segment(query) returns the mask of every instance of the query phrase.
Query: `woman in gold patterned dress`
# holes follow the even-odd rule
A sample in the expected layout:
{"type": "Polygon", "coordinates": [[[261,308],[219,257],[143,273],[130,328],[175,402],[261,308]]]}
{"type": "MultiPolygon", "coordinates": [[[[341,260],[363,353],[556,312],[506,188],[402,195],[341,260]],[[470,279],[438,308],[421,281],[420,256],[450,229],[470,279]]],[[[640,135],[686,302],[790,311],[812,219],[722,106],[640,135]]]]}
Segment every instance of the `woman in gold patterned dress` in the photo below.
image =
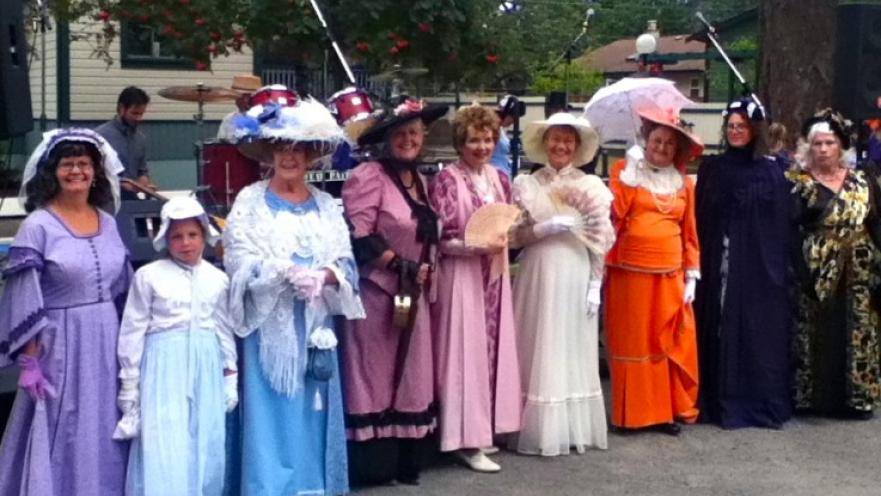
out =
{"type": "Polygon", "coordinates": [[[853,169],[850,165],[850,139],[847,120],[827,108],[804,123],[797,161],[798,165],[786,174],[794,184],[793,192],[798,232],[794,262],[798,279],[798,304],[793,354],[795,370],[795,407],[800,410],[859,419],[870,419],[881,398],[881,361],[878,296],[881,255],[879,251],[879,202],[881,198],[876,171],[869,169],[853,169]]]}

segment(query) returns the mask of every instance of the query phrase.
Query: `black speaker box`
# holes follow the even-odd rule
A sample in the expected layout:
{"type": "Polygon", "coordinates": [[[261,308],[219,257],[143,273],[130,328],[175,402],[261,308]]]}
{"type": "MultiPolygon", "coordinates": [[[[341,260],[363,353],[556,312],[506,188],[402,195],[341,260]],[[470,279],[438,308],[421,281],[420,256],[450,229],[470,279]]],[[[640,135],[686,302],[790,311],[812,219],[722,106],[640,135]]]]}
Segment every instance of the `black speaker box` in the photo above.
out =
{"type": "Polygon", "coordinates": [[[834,106],[847,117],[853,119],[881,118],[881,4],[846,4],[838,7],[838,22],[834,82],[834,106]]]}
{"type": "Polygon", "coordinates": [[[27,64],[29,52],[23,27],[23,0],[0,0],[0,138],[21,135],[33,129],[33,116],[31,103],[29,73],[27,64]]]}

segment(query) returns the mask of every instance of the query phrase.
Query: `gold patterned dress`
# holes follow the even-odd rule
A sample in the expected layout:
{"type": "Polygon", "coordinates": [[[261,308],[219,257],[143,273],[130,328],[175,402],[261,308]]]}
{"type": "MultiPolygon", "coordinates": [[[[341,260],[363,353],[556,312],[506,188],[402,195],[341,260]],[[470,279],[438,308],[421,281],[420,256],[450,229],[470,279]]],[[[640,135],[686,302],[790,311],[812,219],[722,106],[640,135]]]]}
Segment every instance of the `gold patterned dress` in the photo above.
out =
{"type": "Polygon", "coordinates": [[[877,234],[878,230],[878,185],[875,174],[860,170],[849,171],[840,190],[836,193],[814,179],[808,172],[792,170],[786,174],[794,184],[793,192],[798,233],[794,257],[797,280],[797,302],[793,356],[795,371],[795,407],[833,414],[854,411],[868,412],[878,405],[881,398],[881,341],[879,337],[879,311],[878,302],[880,253],[877,234]]]}

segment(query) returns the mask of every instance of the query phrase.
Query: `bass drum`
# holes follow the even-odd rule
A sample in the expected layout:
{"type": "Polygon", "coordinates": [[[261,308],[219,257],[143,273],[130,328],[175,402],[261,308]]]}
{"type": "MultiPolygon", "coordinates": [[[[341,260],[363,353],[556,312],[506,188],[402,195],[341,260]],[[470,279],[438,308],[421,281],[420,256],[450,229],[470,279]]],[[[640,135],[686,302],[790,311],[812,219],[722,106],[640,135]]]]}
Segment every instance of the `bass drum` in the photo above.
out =
{"type": "Polygon", "coordinates": [[[260,163],[241,154],[235,144],[219,142],[203,142],[199,148],[201,185],[206,186],[205,203],[228,211],[231,207],[238,192],[248,185],[261,179],[260,163]]]}

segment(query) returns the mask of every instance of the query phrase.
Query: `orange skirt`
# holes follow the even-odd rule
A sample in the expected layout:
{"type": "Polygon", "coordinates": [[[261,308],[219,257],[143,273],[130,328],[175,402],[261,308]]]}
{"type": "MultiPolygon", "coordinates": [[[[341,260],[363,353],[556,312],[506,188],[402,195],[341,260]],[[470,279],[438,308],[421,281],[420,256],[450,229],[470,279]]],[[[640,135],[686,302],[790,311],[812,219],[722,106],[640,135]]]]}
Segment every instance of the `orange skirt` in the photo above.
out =
{"type": "Polygon", "coordinates": [[[692,306],[683,304],[684,284],[684,271],[659,274],[637,272],[609,266],[606,288],[606,333],[612,385],[612,424],[619,427],[636,428],[672,422],[676,420],[692,423],[697,419],[698,370],[695,322],[692,306]]]}

